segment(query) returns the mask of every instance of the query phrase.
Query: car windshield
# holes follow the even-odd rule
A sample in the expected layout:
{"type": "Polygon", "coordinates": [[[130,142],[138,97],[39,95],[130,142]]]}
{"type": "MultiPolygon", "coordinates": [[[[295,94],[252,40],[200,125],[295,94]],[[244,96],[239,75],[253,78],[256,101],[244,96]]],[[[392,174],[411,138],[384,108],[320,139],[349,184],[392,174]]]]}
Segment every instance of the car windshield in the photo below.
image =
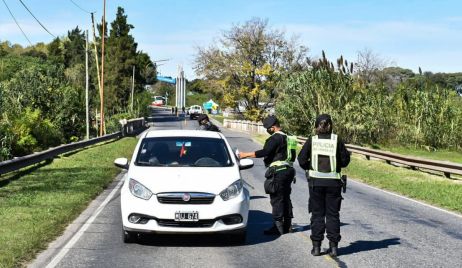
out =
{"type": "Polygon", "coordinates": [[[169,167],[173,166],[190,167],[225,167],[233,165],[226,145],[223,139],[192,137],[161,137],[157,138],[145,138],[142,142],[136,158],[135,166],[162,166],[169,167]]]}

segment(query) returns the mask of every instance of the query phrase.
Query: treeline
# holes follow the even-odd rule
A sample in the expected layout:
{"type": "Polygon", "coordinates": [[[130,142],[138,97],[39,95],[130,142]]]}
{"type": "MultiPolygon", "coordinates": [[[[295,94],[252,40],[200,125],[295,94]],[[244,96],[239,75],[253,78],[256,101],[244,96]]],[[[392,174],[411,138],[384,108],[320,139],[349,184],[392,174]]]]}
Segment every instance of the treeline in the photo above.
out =
{"type": "MultiPolygon", "coordinates": [[[[312,135],[316,115],[322,113],[330,113],[335,120],[335,130],[345,138],[348,142],[356,144],[384,144],[412,146],[418,147],[425,146],[429,149],[440,148],[460,149],[462,145],[462,98],[458,96],[453,87],[448,87],[445,81],[436,82],[430,73],[410,74],[406,77],[390,75],[390,69],[376,70],[369,81],[361,70],[354,71],[354,66],[342,58],[338,59],[336,64],[329,62],[324,55],[321,60],[312,63],[309,69],[289,74],[280,82],[276,110],[289,130],[300,135],[312,135]]],[[[458,83],[462,83],[460,76],[458,83]]],[[[401,71],[405,69],[394,69],[401,71]]]]}
{"type": "MultiPolygon", "coordinates": [[[[84,138],[86,126],[85,121],[85,33],[77,27],[67,32],[66,36],[58,38],[47,44],[41,43],[25,48],[17,44],[12,44],[7,41],[0,42],[0,161],[27,154],[50,147],[84,138]]],[[[106,47],[104,89],[105,115],[106,129],[108,133],[118,130],[119,118],[137,117],[146,115],[151,95],[143,89],[145,85],[154,81],[156,74],[155,65],[147,54],[138,50],[136,42],[130,32],[134,27],[128,23],[123,8],[118,7],[116,19],[111,23],[105,38],[106,47]],[[131,92],[133,67],[135,67],[135,85],[134,104],[131,108],[131,92]]],[[[90,83],[89,90],[91,126],[91,136],[97,136],[97,120],[100,104],[96,54],[101,63],[101,25],[97,25],[98,30],[96,40],[89,38],[89,68],[90,83]]]]}
{"type": "Polygon", "coordinates": [[[204,81],[217,95],[222,97],[221,103],[233,107],[244,105],[246,109],[243,114],[247,120],[260,120],[272,111],[269,107],[275,106],[276,113],[287,130],[298,135],[312,135],[316,115],[329,112],[335,120],[335,131],[341,134],[347,142],[358,144],[398,144],[408,146],[435,148],[462,148],[462,99],[458,94],[462,95],[462,73],[447,74],[426,72],[415,73],[410,70],[397,67],[388,67],[386,63],[370,50],[359,51],[355,62],[349,62],[341,57],[337,62],[330,62],[323,53],[322,59],[312,59],[307,56],[307,48],[300,44],[296,38],[287,38],[283,32],[269,28],[267,21],[255,18],[242,24],[235,25],[228,31],[224,31],[219,39],[220,43],[197,49],[195,73],[204,77],[204,81]]]}

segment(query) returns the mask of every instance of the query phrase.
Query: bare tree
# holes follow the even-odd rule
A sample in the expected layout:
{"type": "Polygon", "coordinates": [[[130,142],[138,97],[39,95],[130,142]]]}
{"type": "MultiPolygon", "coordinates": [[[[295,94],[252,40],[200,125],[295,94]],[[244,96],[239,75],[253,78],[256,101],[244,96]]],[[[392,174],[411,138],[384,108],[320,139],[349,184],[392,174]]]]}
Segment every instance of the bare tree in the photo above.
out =
{"type": "Polygon", "coordinates": [[[365,48],[365,49],[358,51],[357,58],[357,62],[356,60],[355,67],[356,73],[361,80],[367,84],[378,80],[379,72],[388,66],[389,62],[381,57],[376,53],[374,53],[371,49],[365,48]]]}

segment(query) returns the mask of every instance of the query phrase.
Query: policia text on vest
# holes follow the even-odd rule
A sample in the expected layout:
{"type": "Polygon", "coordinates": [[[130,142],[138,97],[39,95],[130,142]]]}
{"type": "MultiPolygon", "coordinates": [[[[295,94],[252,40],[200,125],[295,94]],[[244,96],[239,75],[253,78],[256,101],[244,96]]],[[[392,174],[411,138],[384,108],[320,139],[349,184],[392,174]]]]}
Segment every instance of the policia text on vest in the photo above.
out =
{"type": "Polygon", "coordinates": [[[298,157],[299,164],[306,171],[309,188],[309,202],[308,207],[311,214],[311,239],[313,243],[313,248],[311,253],[316,256],[321,255],[320,250],[321,245],[325,232],[329,241],[329,254],[332,256],[337,256],[337,247],[338,243],[341,239],[340,230],[340,211],[342,199],[341,190],[345,185],[342,181],[341,168],[346,167],[350,161],[350,155],[345,146],[338,136],[332,133],[332,121],[329,115],[320,115],[317,119],[315,124],[317,135],[309,138],[303,146],[298,157]]]}

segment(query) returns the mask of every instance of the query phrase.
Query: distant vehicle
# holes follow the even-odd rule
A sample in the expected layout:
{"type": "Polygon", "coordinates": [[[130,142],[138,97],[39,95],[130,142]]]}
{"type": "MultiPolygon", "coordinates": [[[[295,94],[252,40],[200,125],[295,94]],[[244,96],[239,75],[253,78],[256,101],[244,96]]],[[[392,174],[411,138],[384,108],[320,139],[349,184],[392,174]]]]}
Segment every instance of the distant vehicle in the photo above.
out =
{"type": "Polygon", "coordinates": [[[221,133],[205,131],[185,130],[157,130],[149,131],[139,140],[130,162],[125,158],[119,158],[114,161],[114,165],[128,170],[124,177],[124,182],[120,193],[122,225],[122,238],[125,243],[136,242],[139,233],[199,233],[203,234],[218,233],[228,233],[228,239],[236,243],[245,243],[250,198],[249,192],[244,183],[240,170],[251,168],[255,164],[249,159],[238,159],[226,139],[221,133]]]}
{"type": "Polygon", "coordinates": [[[457,86],[456,87],[456,91],[459,96],[462,96],[462,84],[461,84],[457,86]]]}
{"type": "Polygon", "coordinates": [[[188,109],[188,113],[189,115],[191,120],[194,119],[196,119],[199,115],[204,113],[202,107],[198,105],[193,105],[188,109]]]}
{"type": "Polygon", "coordinates": [[[163,106],[166,104],[166,100],[165,97],[161,96],[155,96],[151,99],[153,99],[153,101],[151,105],[154,106],[163,106]]]}

